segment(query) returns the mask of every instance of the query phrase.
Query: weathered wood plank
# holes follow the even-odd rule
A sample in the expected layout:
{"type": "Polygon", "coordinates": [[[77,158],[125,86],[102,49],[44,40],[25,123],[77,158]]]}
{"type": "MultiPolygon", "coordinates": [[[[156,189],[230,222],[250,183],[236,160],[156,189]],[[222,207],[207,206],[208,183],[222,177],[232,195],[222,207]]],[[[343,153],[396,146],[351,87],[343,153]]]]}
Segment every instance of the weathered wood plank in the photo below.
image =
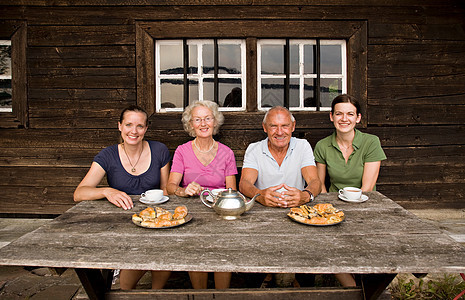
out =
{"type": "Polygon", "coordinates": [[[460,23],[439,25],[435,24],[390,24],[372,23],[374,24],[369,26],[369,44],[376,44],[380,45],[385,44],[401,44],[420,43],[426,40],[433,44],[442,41],[458,41],[456,40],[465,41],[465,33],[461,27],[460,23]]]}
{"type": "MultiPolygon", "coordinates": [[[[82,0],[76,1],[64,0],[54,1],[54,5],[67,7],[82,6],[125,6],[132,5],[136,6],[157,5],[171,5],[175,4],[180,5],[211,5],[218,4],[218,0],[203,0],[199,1],[195,0],[179,0],[175,2],[168,0],[156,1],[156,2],[144,0],[123,0],[113,1],[107,0],[96,3],[90,0],[82,0]]],[[[269,0],[260,0],[251,2],[250,0],[228,0],[228,1],[220,3],[234,5],[289,5],[304,5],[308,4],[308,1],[298,0],[300,1],[284,0],[277,1],[269,0]]],[[[380,5],[385,7],[396,6],[407,6],[418,5],[418,1],[410,0],[401,3],[392,0],[379,2],[375,0],[367,0],[359,2],[359,5],[368,6],[380,5]]],[[[15,6],[18,5],[24,5],[45,6],[49,4],[47,1],[41,0],[22,0],[11,3],[8,1],[3,0],[0,4],[4,5],[6,4],[15,6]]],[[[343,0],[332,0],[328,1],[312,1],[312,5],[318,6],[337,5],[353,5],[353,1],[343,0]]],[[[446,1],[434,0],[428,0],[421,3],[425,6],[441,6],[445,4],[454,4],[457,2],[450,0],[446,1]]]]}
{"type": "Polygon", "coordinates": [[[105,66],[134,67],[135,63],[135,47],[126,45],[117,45],[113,46],[63,47],[29,47],[28,52],[29,68],[52,68],[63,67],[67,68],[78,67],[100,67],[105,66]]]}
{"type": "Polygon", "coordinates": [[[363,26],[364,22],[347,20],[335,21],[308,21],[294,20],[291,22],[288,20],[264,20],[234,20],[234,27],[231,27],[232,22],[227,20],[206,20],[201,22],[189,21],[163,21],[140,23],[140,27],[152,36],[160,39],[167,38],[183,38],[187,36],[193,38],[211,38],[211,32],[215,32],[218,38],[229,37],[244,38],[252,36],[264,38],[285,38],[291,36],[295,38],[309,38],[309,32],[312,32],[312,38],[326,38],[332,35],[336,29],[339,36],[350,37],[363,26]],[[180,26],[185,30],[179,31],[180,26]]]}
{"type": "Polygon", "coordinates": [[[244,299],[252,299],[256,300],[265,299],[287,300],[308,299],[323,299],[327,300],[346,299],[363,299],[362,292],[360,288],[346,289],[335,288],[311,289],[299,288],[301,289],[232,289],[220,291],[216,290],[212,291],[180,290],[163,290],[155,291],[151,290],[123,291],[111,291],[105,295],[106,299],[118,300],[135,299],[153,299],[176,300],[182,297],[186,299],[202,299],[206,300],[221,299],[239,300],[244,299]]]}
{"type": "Polygon", "coordinates": [[[26,167],[0,167],[0,178],[3,178],[1,185],[4,186],[17,186],[15,187],[35,186],[44,187],[45,190],[47,186],[76,186],[76,182],[79,183],[87,172],[84,168],[67,168],[45,167],[35,167],[30,166],[26,167]]]}
{"type": "Polygon", "coordinates": [[[439,166],[435,164],[427,165],[426,164],[420,166],[416,165],[410,166],[411,165],[395,166],[383,166],[378,181],[379,184],[389,183],[390,184],[405,184],[405,178],[409,178],[408,182],[412,184],[417,183],[461,183],[465,184],[465,173],[463,165],[448,164],[447,166],[439,166]]]}
{"type": "Polygon", "coordinates": [[[134,26],[128,25],[107,25],[103,26],[28,26],[28,42],[29,46],[68,46],[85,45],[89,46],[104,45],[134,45],[135,40],[134,33],[134,26]]]}
{"type": "Polygon", "coordinates": [[[465,203],[463,200],[465,196],[465,192],[463,188],[464,184],[462,183],[411,183],[407,181],[401,184],[392,184],[386,183],[377,185],[377,190],[387,195],[399,204],[408,209],[439,209],[443,208],[456,209],[465,209],[465,203]]]}
{"type": "Polygon", "coordinates": [[[31,88],[30,86],[28,92],[32,101],[49,101],[48,105],[54,105],[58,108],[61,101],[74,101],[76,106],[79,106],[79,102],[82,101],[93,100],[97,100],[94,102],[103,102],[107,101],[122,102],[127,102],[131,104],[135,104],[136,94],[135,89],[103,89],[105,88],[97,89],[79,89],[67,88],[61,89],[31,88]]]}
{"type": "MultiPolygon", "coordinates": [[[[399,67],[411,67],[415,66],[420,68],[435,65],[447,65],[453,67],[450,71],[463,70],[463,65],[457,65],[465,60],[463,54],[465,41],[453,41],[443,41],[442,44],[431,44],[425,41],[423,43],[424,47],[420,47],[420,45],[414,44],[377,45],[369,45],[368,50],[370,53],[368,60],[369,64],[373,66],[374,70],[370,68],[367,73],[374,77],[381,77],[393,72],[389,68],[394,66],[399,67]],[[382,69],[381,66],[388,69],[382,69]]],[[[408,71],[414,71],[413,69],[408,71]]]]}
{"type": "Polygon", "coordinates": [[[384,151],[388,159],[382,162],[382,166],[402,166],[407,165],[411,166],[434,165],[441,167],[446,167],[450,165],[463,166],[465,165],[465,146],[461,145],[442,145],[444,146],[424,147],[401,147],[391,148],[385,147],[384,151]]]}
{"type": "Polygon", "coordinates": [[[410,126],[405,127],[369,127],[364,131],[370,133],[377,135],[380,139],[383,146],[390,146],[394,147],[405,146],[422,146],[445,145],[463,145],[463,141],[465,140],[465,128],[462,126],[437,126],[433,127],[429,126],[410,126]]]}
{"type": "Polygon", "coordinates": [[[374,105],[380,105],[388,103],[399,106],[416,104],[417,105],[458,105],[462,104],[465,92],[461,92],[446,94],[441,94],[435,91],[429,90],[430,91],[425,90],[420,92],[411,89],[407,91],[402,89],[402,91],[390,89],[386,87],[370,92],[370,98],[368,99],[368,103],[374,105]]]}
{"type": "MultiPolygon", "coordinates": [[[[159,20],[177,18],[182,14],[185,19],[218,19],[224,16],[234,16],[238,18],[251,19],[271,18],[276,19],[311,19],[316,20],[325,18],[330,19],[351,19],[355,15],[360,15],[362,19],[384,23],[389,23],[395,16],[396,22],[405,23],[424,23],[426,6],[411,5],[405,6],[399,3],[386,7],[380,2],[369,6],[362,3],[344,5],[344,9],[335,11],[328,3],[325,7],[317,4],[308,5],[308,2],[303,5],[292,1],[291,5],[282,5],[274,2],[269,5],[251,5],[238,3],[225,6],[223,1],[221,6],[214,5],[210,6],[199,5],[184,7],[182,1],[166,6],[158,6],[156,2],[144,7],[134,6],[117,6],[101,8],[97,10],[91,6],[76,6],[71,10],[65,7],[26,7],[25,12],[31,25],[49,25],[70,24],[77,25],[100,24],[132,24],[135,19],[150,20],[156,15],[159,20]],[[42,18],[45,13],[50,18],[42,18]],[[112,13],[106,13],[110,9],[112,13]],[[101,13],[102,9],[105,13],[101,13]]],[[[454,13],[447,6],[437,6],[427,15],[435,15],[447,13],[447,23],[451,23],[451,18],[460,21],[460,11],[454,13]]],[[[440,15],[435,19],[436,23],[443,22],[445,18],[440,15]]]]}
{"type": "Polygon", "coordinates": [[[0,167],[7,166],[20,166],[27,167],[31,166],[44,167],[56,166],[57,167],[90,167],[93,158],[102,148],[89,149],[67,148],[25,148],[13,147],[11,148],[0,148],[0,167]]]}
{"type": "Polygon", "coordinates": [[[369,111],[374,111],[368,114],[368,121],[370,125],[421,125],[444,125],[463,124],[462,117],[465,113],[465,105],[429,105],[407,104],[395,106],[396,105],[370,105],[369,111]]]}
{"type": "Polygon", "coordinates": [[[42,88],[73,89],[84,88],[88,89],[92,88],[96,89],[101,88],[113,89],[124,88],[135,89],[135,68],[111,68],[70,68],[66,69],[60,68],[51,68],[33,69],[30,74],[29,81],[29,88],[42,88]]]}

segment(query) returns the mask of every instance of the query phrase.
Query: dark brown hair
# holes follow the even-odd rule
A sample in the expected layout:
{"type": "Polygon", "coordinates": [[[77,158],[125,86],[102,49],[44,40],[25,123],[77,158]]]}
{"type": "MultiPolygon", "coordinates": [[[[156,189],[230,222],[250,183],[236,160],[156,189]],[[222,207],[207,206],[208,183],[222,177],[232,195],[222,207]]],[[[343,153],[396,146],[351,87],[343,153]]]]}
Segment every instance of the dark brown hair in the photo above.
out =
{"type": "Polygon", "coordinates": [[[331,108],[331,113],[334,114],[335,106],[336,104],[341,103],[350,103],[354,105],[355,106],[357,115],[360,114],[361,114],[361,107],[358,101],[354,97],[347,94],[342,94],[338,96],[332,101],[331,108]]]}
{"type": "Polygon", "coordinates": [[[142,108],[139,106],[135,105],[131,105],[127,107],[121,112],[121,113],[120,117],[119,122],[122,123],[124,118],[124,114],[129,111],[140,112],[145,114],[146,118],[145,126],[146,125],[148,125],[148,115],[146,111],[142,108]]]}

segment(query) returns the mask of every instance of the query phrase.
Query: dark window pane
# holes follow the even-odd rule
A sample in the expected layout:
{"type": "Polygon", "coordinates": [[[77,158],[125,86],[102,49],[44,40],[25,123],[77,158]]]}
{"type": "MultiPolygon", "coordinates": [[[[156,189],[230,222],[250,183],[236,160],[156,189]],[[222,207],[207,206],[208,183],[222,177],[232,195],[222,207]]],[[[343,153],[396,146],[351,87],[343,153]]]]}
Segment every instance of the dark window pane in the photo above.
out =
{"type": "Polygon", "coordinates": [[[183,53],[182,44],[176,45],[165,45],[161,44],[160,47],[160,74],[184,74],[183,67],[183,53]]]}
{"type": "Polygon", "coordinates": [[[321,74],[342,74],[341,64],[342,66],[341,51],[341,45],[320,45],[321,53],[320,57],[321,59],[321,74]]]}
{"type": "Polygon", "coordinates": [[[9,76],[11,76],[11,45],[0,45],[0,75],[9,76]]]}
{"type": "Polygon", "coordinates": [[[1,80],[0,81],[0,108],[5,109],[11,109],[12,107],[12,95],[11,80],[9,79],[3,79],[1,80]]]}
{"type": "Polygon", "coordinates": [[[220,74],[241,74],[241,49],[240,45],[236,44],[235,45],[231,44],[223,44],[218,46],[219,64],[218,69],[220,74]]]}
{"type": "Polygon", "coordinates": [[[261,50],[262,48],[261,59],[261,74],[284,74],[284,49],[283,45],[262,45],[261,50]]]}
{"type": "Polygon", "coordinates": [[[261,90],[262,95],[261,98],[261,107],[271,107],[277,105],[283,105],[284,101],[284,79],[262,79],[261,90]]]}
{"type": "Polygon", "coordinates": [[[188,73],[191,74],[196,74],[198,73],[198,69],[197,50],[198,50],[197,45],[190,45],[188,46],[189,62],[189,68],[188,73]]]}
{"type": "Polygon", "coordinates": [[[299,99],[299,79],[290,79],[289,96],[289,107],[299,107],[300,100],[299,99]]]}
{"type": "Polygon", "coordinates": [[[242,98],[241,79],[228,79],[220,78],[219,81],[219,105],[223,107],[242,107],[242,98]]]}
{"type": "Polygon", "coordinates": [[[199,100],[199,84],[198,80],[196,80],[190,79],[189,81],[188,79],[189,85],[189,103],[193,103],[195,101],[199,100]]]}
{"type": "Polygon", "coordinates": [[[183,80],[163,79],[165,80],[161,80],[161,108],[183,108],[183,80]]]}
{"type": "Polygon", "coordinates": [[[202,56],[203,62],[203,73],[206,74],[214,74],[214,45],[212,44],[204,44],[202,48],[203,48],[202,56]]]}
{"type": "Polygon", "coordinates": [[[212,78],[205,78],[203,81],[203,100],[207,100],[214,101],[214,79],[212,78]]]}
{"type": "Polygon", "coordinates": [[[316,107],[316,100],[314,94],[314,84],[315,80],[313,79],[305,79],[304,90],[304,107],[316,107]]]}
{"type": "Polygon", "coordinates": [[[290,74],[298,74],[300,73],[299,68],[299,45],[290,45],[290,74]]]}
{"type": "Polygon", "coordinates": [[[304,73],[307,74],[313,74],[315,73],[314,66],[314,45],[305,45],[304,48],[304,73]]]}
{"type": "Polygon", "coordinates": [[[320,85],[321,107],[330,107],[331,105],[332,100],[337,96],[342,93],[342,83],[341,79],[321,79],[320,81],[320,85]]]}

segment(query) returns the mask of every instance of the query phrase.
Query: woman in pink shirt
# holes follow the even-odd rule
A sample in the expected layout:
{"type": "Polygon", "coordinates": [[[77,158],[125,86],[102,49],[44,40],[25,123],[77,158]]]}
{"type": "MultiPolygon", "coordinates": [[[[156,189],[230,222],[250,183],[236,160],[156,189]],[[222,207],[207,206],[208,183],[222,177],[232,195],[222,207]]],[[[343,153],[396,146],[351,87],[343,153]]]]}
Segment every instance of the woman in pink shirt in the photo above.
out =
{"type": "MultiPolygon", "coordinates": [[[[182,118],[184,129],[195,139],[177,147],[173,158],[173,162],[167,186],[168,193],[183,197],[196,196],[205,188],[211,189],[228,188],[236,189],[236,178],[237,170],[234,153],[230,148],[214,140],[213,135],[217,133],[224,120],[222,113],[218,109],[218,105],[210,101],[197,101],[185,108],[182,118]]],[[[189,272],[193,288],[203,289],[207,288],[208,272],[189,272]]],[[[228,288],[230,283],[231,273],[227,272],[215,272],[214,276],[215,280],[215,288],[222,289],[228,288]]]]}

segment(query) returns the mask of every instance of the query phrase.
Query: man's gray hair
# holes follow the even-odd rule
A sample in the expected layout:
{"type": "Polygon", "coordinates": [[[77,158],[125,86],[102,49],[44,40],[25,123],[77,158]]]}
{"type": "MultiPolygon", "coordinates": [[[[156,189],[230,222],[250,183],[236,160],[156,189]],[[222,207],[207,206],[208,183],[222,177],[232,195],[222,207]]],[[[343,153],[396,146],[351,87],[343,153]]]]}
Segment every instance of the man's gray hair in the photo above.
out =
{"type": "Polygon", "coordinates": [[[288,113],[290,117],[292,123],[293,122],[294,124],[295,120],[295,119],[291,112],[286,108],[282,106],[275,106],[273,107],[267,111],[263,119],[262,123],[265,124],[266,124],[266,122],[268,115],[270,112],[275,110],[284,111],[288,113]]]}

